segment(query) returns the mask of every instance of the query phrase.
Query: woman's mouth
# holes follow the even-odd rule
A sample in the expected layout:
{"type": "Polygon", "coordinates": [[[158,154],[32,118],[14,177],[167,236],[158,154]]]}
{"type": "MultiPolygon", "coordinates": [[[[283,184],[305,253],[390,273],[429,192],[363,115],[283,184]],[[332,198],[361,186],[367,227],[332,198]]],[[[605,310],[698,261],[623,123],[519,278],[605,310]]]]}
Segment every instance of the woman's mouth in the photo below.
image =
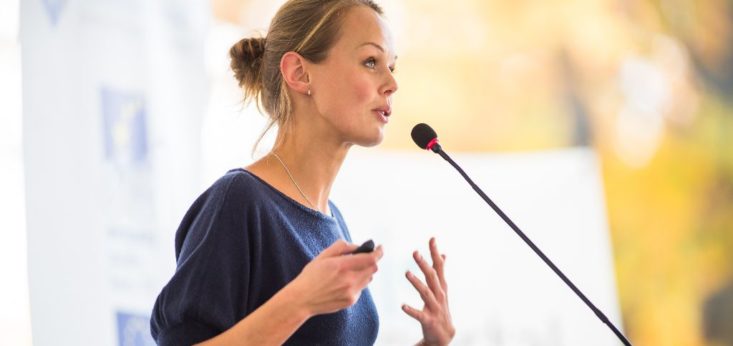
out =
{"type": "Polygon", "coordinates": [[[391,109],[387,108],[379,108],[373,110],[381,121],[386,124],[389,120],[389,116],[391,115],[391,109]]]}

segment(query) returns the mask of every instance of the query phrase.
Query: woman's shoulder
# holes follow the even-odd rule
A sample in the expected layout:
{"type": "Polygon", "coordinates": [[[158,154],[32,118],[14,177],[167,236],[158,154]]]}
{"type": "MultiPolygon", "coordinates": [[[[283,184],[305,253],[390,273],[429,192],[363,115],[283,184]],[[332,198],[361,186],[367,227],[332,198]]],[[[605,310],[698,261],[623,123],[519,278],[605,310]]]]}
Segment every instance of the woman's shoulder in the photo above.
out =
{"type": "Polygon", "coordinates": [[[266,191],[263,191],[261,185],[252,174],[241,168],[236,168],[230,170],[216,180],[198,196],[189,209],[184,219],[195,217],[201,213],[219,213],[221,209],[236,209],[240,210],[258,202],[266,191]]]}
{"type": "Polygon", "coordinates": [[[256,176],[242,168],[235,168],[230,170],[225,174],[219,178],[206,190],[205,194],[224,197],[227,199],[239,199],[244,198],[250,200],[254,197],[267,192],[262,186],[262,182],[256,176]]]}
{"type": "Polygon", "coordinates": [[[176,234],[176,254],[179,254],[187,241],[197,244],[211,231],[209,226],[216,225],[216,234],[226,234],[230,231],[237,231],[243,229],[247,224],[246,218],[240,217],[254,210],[259,209],[258,204],[262,199],[263,190],[256,178],[244,169],[238,168],[230,170],[219,178],[196,199],[183,217],[176,234]],[[191,235],[193,240],[187,240],[191,235]]]}

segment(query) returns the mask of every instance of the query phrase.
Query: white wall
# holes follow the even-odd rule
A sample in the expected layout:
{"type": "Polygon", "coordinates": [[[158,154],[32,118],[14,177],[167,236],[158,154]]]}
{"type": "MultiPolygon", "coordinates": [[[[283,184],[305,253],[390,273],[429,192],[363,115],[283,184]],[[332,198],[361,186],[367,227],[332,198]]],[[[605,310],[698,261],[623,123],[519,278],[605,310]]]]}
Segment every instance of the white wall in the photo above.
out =
{"type": "Polygon", "coordinates": [[[3,342],[9,345],[31,345],[31,338],[26,251],[25,214],[21,133],[21,67],[20,46],[18,40],[19,0],[0,0],[0,56],[0,120],[0,271],[3,277],[3,283],[0,288],[0,333],[3,337],[3,342]]]}

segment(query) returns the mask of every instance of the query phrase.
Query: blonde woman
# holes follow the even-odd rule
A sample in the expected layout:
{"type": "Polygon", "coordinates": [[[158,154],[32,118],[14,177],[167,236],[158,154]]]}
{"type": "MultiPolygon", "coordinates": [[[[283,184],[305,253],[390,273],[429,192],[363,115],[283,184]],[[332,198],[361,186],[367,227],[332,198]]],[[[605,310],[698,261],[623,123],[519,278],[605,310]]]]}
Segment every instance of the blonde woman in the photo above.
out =
{"type": "MultiPolygon", "coordinates": [[[[370,253],[351,254],[357,249],[337,208],[329,199],[331,187],[349,150],[353,145],[372,146],[380,143],[391,113],[391,100],[398,87],[393,74],[396,56],[380,6],[369,0],[291,0],[283,5],[273,19],[266,38],[245,38],[230,50],[232,68],[247,100],[256,100],[278,128],[277,139],[271,152],[248,167],[229,171],[198,198],[184,217],[176,235],[177,270],[156,301],[151,320],[152,335],[160,345],[279,345],[372,345],[378,331],[378,316],[367,286],[378,267],[384,249],[380,246],[370,253]]],[[[447,345],[455,334],[448,307],[444,269],[444,256],[439,253],[435,241],[430,239],[430,260],[412,253],[425,278],[425,283],[408,271],[407,277],[425,302],[421,310],[403,304],[403,310],[421,324],[424,338],[417,343],[428,345],[447,345]]]]}

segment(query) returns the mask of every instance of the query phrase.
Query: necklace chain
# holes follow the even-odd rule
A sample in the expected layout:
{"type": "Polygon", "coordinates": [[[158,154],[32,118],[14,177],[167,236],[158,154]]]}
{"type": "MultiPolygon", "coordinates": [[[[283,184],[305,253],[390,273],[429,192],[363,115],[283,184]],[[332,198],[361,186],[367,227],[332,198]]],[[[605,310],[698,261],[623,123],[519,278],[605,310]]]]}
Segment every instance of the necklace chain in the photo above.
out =
{"type": "Polygon", "coordinates": [[[306,201],[312,209],[315,209],[314,205],[310,200],[305,194],[293,177],[290,171],[287,166],[279,156],[273,151],[272,150],[272,155],[278,160],[285,170],[292,183],[293,183],[301,195],[306,201]]]}

